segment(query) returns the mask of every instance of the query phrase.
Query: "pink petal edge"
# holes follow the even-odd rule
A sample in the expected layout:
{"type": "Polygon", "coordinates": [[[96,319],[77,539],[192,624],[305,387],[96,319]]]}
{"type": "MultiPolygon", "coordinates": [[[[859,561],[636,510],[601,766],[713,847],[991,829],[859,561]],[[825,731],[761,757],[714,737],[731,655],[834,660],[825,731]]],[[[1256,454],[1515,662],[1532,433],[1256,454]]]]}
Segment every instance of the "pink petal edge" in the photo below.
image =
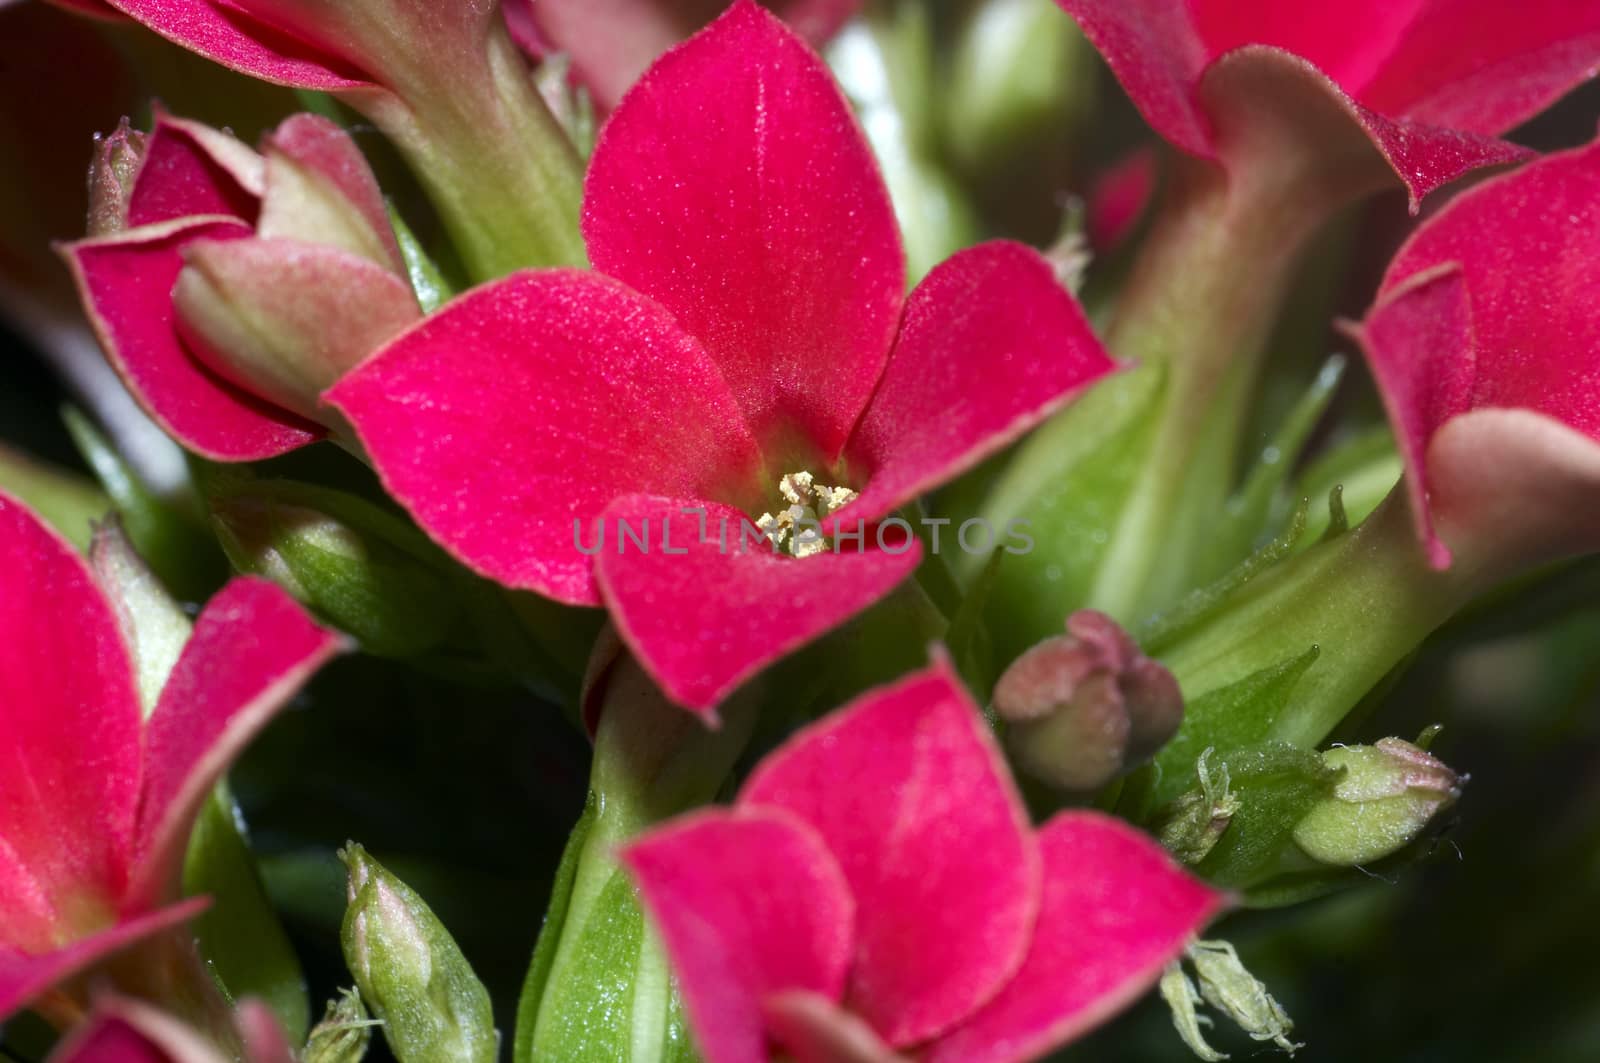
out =
{"type": "Polygon", "coordinates": [[[304,609],[275,584],[252,576],[232,580],[202,611],[147,724],[145,745],[146,775],[138,822],[137,862],[129,892],[134,906],[155,904],[174,890],[193,821],[208,792],[246,745],[324,663],[347,646],[345,638],[314,623],[304,609]]]}

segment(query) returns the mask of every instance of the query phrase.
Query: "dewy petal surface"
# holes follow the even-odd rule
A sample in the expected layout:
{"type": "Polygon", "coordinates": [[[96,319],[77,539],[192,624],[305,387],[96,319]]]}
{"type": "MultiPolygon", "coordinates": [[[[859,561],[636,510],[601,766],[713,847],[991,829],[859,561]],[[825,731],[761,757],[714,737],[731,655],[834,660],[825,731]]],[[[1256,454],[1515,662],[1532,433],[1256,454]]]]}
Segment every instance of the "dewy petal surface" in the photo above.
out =
{"type": "Polygon", "coordinates": [[[135,227],[203,215],[231,216],[252,224],[257,216],[263,185],[263,160],[245,145],[226,133],[158,111],[128,203],[128,226],[135,227]]]}
{"type": "Polygon", "coordinates": [[[916,1044],[961,1023],[1001,991],[1023,961],[1033,930],[1040,894],[1040,857],[1026,813],[993,736],[946,661],[938,658],[929,669],[867,694],[792,738],[759,765],[739,793],[739,807],[786,809],[817,830],[838,860],[857,903],[857,952],[844,1004],[865,1019],[894,1047],[916,1044]]]}
{"type": "Polygon", "coordinates": [[[146,774],[138,821],[137,861],[132,887],[135,903],[154,904],[175,887],[194,817],[211,788],[246,745],[316,670],[343,647],[343,638],[313,623],[302,607],[276,585],[252,576],[232,580],[203,610],[148,722],[145,739],[146,774]]]}
{"type": "Polygon", "coordinates": [[[601,135],[587,178],[583,226],[593,265],[662,303],[717,361],[763,445],[786,456],[793,467],[836,459],[887,359],[903,299],[905,265],[888,193],[854,117],[822,61],[789,28],[749,0],[739,0],[709,28],[661,58],[622,102],[601,135]]]}
{"type": "Polygon", "coordinates": [[[339,58],[268,26],[231,3],[220,0],[108,0],[115,8],[175,43],[238,72],[279,84],[323,91],[366,87],[369,83],[339,58]]]}
{"type": "Polygon", "coordinates": [[[1185,871],[1154,841],[1123,822],[1096,812],[1071,811],[1058,814],[1039,831],[1044,886],[1038,920],[1025,963],[997,997],[967,1022],[926,1050],[925,1063],[1016,1063],[1036,1059],[1110,1018],[1154,984],[1163,969],[1224,905],[1224,897],[1185,871]]]}
{"type": "Polygon", "coordinates": [[[1070,400],[1078,390],[1115,368],[1077,304],[1040,254],[1020,244],[997,241],[959,252],[933,270],[909,297],[899,337],[879,386],[846,448],[851,478],[863,485],[860,497],[840,517],[877,519],[965,470],[1011,442],[1070,400]]]}
{"type": "Polygon", "coordinates": [[[587,270],[524,272],[469,292],[390,344],[327,393],[326,400],[347,416],[388,487],[431,535],[467,565],[499,582],[576,604],[599,604],[590,557],[578,550],[575,520],[584,530],[615,498],[635,491],[690,497],[743,497],[757,486],[761,457],[732,396],[708,355],[659,305],[615,281],[587,270]]]}
{"type": "Polygon", "coordinates": [[[91,323],[113,367],[152,417],[189,448],[206,457],[224,461],[258,460],[281,454],[319,439],[322,430],[224,381],[201,364],[182,344],[171,294],[183,264],[183,249],[196,240],[238,240],[250,237],[251,229],[239,221],[213,217],[180,220],[145,227],[104,239],[79,241],[63,248],[91,323]]]}
{"type": "MultiPolygon", "coordinates": [[[[756,672],[849,619],[883,597],[913,572],[921,555],[915,541],[894,553],[850,543],[806,558],[779,556],[753,530],[741,543],[744,513],[710,502],[637,495],[622,498],[606,510],[601,520],[607,538],[593,558],[601,590],[622,638],[673,701],[714,718],[715,705],[756,672]],[[623,537],[623,521],[636,537],[648,535],[648,550],[623,537]],[[705,510],[705,540],[701,540],[701,516],[692,509],[705,510]]],[[[595,532],[584,528],[585,545],[593,547],[595,532]]]]}
{"type": "Polygon", "coordinates": [[[789,815],[777,810],[744,808],[693,813],[648,832],[622,850],[620,859],[638,885],[643,903],[663,939],[679,984],[696,1043],[708,1063],[764,1063],[768,1059],[762,1000],[770,994],[805,989],[836,1000],[842,990],[852,953],[853,901],[840,869],[820,837],[789,815]]]}
{"type": "Polygon", "coordinates": [[[25,902],[35,931],[45,902],[52,906],[64,924],[53,928],[70,934],[76,921],[92,923],[110,914],[127,877],[140,775],[140,713],[131,662],[114,614],[82,558],[20,502],[0,492],[0,781],[0,837],[11,858],[1,861],[0,902],[19,906],[0,921],[10,925],[25,902]]]}

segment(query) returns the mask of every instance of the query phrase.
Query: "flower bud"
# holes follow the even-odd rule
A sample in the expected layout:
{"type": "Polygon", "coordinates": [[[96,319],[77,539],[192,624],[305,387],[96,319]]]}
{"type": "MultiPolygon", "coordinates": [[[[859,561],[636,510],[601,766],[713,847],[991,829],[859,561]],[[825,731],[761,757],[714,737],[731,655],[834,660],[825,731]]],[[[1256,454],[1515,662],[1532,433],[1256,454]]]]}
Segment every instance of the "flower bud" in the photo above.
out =
{"type": "Polygon", "coordinates": [[[137,174],[143,161],[147,139],[146,134],[131,127],[128,118],[124,117],[116,130],[107,135],[97,135],[94,156],[88,175],[89,210],[87,220],[87,235],[97,237],[115,234],[126,228],[129,201],[137,174]]]}
{"type": "Polygon", "coordinates": [[[400,1063],[495,1063],[499,1043],[488,994],[446,929],[418,895],[369,856],[359,845],[351,844],[339,854],[349,870],[348,905],[342,927],[342,941],[346,962],[372,1012],[381,1021],[388,1046],[400,1063]]]}
{"type": "Polygon", "coordinates": [[[1346,770],[1331,798],[1316,805],[1294,828],[1293,839],[1306,854],[1321,862],[1338,866],[1355,866],[1378,861],[1414,842],[1437,816],[1457,802],[1465,779],[1420,747],[1396,738],[1385,738],[1370,746],[1338,746],[1321,754],[1326,765],[1346,770]]]}
{"type": "Polygon", "coordinates": [[[320,402],[320,394],[367,356],[421,316],[411,287],[401,276],[363,256],[333,246],[280,239],[198,240],[184,249],[185,265],[172,292],[180,331],[191,350],[215,372],[240,387],[310,421],[343,427],[320,402]]]}
{"type": "Polygon", "coordinates": [[[358,990],[351,988],[342,991],[337,999],[329,1001],[323,1019],[311,1030],[302,1056],[304,1063],[360,1063],[365,1057],[371,1037],[372,1028],[379,1024],[370,1018],[358,990]]]}
{"type": "Polygon", "coordinates": [[[461,610],[433,546],[401,521],[353,496],[286,482],[248,482],[243,486],[219,489],[209,499],[217,535],[232,564],[241,571],[267,577],[359,640],[368,651],[382,656],[407,657],[437,646],[450,636],[461,610]]]}
{"type": "Polygon", "coordinates": [[[1068,791],[1095,790],[1147,759],[1173,736],[1182,720],[1183,700],[1176,683],[1164,667],[1143,655],[1128,634],[1106,615],[1085,609],[1067,618],[1067,635],[1048,638],[1022,654],[1001,677],[994,690],[994,709],[1009,724],[1006,743],[1022,767],[1035,777],[1068,791]]]}

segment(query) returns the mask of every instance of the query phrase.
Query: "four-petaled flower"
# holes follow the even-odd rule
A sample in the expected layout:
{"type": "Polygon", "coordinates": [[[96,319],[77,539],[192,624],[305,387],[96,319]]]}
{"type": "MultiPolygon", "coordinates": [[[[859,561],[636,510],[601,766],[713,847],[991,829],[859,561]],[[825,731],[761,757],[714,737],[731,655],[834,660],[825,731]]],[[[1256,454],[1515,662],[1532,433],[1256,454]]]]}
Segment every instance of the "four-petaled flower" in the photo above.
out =
{"type": "Polygon", "coordinates": [[[114,207],[118,230],[63,246],[87,314],[114,368],[151,416],[191,450],[215,460],[244,461],[272,457],[322,437],[328,415],[316,402],[320,391],[421,315],[375,179],[352,139],[332,122],[307,113],[290,118],[264,139],[262,155],[209,126],[159,113],[134,179],[114,207]]]}
{"type": "Polygon", "coordinates": [[[147,722],[142,719],[133,666],[114,607],[73,550],[18,502],[0,493],[0,731],[7,737],[0,749],[0,976],[0,1019],[115,951],[192,917],[205,901],[178,901],[178,878],[195,815],[230,761],[312,673],[342,646],[340,637],[315,625],[282,590],[250,577],[231,582],[203,610],[147,722]]]}
{"type": "Polygon", "coordinates": [[[1035,831],[982,716],[941,657],[929,669],[877,690],[797,734],[755,768],[731,808],[692,813],[646,833],[621,851],[676,970],[689,1024],[708,1063],[760,1063],[779,1049],[799,1060],[1011,1063],[1040,1056],[1103,1021],[1145,991],[1226,900],[1187,873],[1151,840],[1118,820],[1094,812],[1064,811],[1035,831]]]}
{"type": "Polygon", "coordinates": [[[1538,112],[1600,68],[1600,5],[1559,0],[1344,0],[1338,3],[1284,3],[1279,0],[1057,0],[1099,49],[1140,111],[1159,134],[1181,150],[1232,169],[1307,157],[1306,169],[1336,197],[1385,181],[1385,168],[1406,185],[1414,208],[1429,191],[1479,167],[1515,161],[1530,153],[1495,138],[1538,112]]]}
{"type": "Polygon", "coordinates": [[[1382,282],[1375,304],[1351,331],[1366,350],[1400,444],[1415,521],[1434,568],[1460,564],[1490,580],[1540,563],[1600,548],[1600,147],[1600,142],[1555,155],[1472,189],[1426,223],[1399,249],[1382,282]]]}
{"type": "Polygon", "coordinates": [[[860,494],[827,520],[847,529],[870,525],[1012,441],[1114,366],[1042,256],[1016,243],[993,242],[956,254],[906,297],[903,255],[887,192],[847,105],[816,55],[776,18],[748,0],[740,0],[712,26],[662,58],[624,100],[603,131],[587,177],[583,227],[594,271],[526,271],[467,293],[394,341],[326,394],[348,419],[391,493],[462,562],[499,582],[579,605],[606,604],[622,636],[666,692],[688,707],[708,711],[746,677],[883,597],[915,567],[920,549],[833,549],[799,561],[739,547],[739,521],[778,507],[778,482],[798,472],[860,494]],[[621,524],[652,528],[648,549],[626,542],[621,524]],[[584,541],[611,532],[593,557],[579,546],[584,541]]]}

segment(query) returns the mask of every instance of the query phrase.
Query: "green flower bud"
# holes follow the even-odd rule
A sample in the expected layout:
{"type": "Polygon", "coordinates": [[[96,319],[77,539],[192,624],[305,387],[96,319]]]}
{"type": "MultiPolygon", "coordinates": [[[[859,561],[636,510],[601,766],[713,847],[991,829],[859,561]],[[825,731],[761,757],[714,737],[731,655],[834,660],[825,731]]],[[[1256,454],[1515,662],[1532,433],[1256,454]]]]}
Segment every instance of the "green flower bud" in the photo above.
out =
{"type": "Polygon", "coordinates": [[[329,1001],[323,1018],[311,1031],[302,1055],[303,1063],[359,1063],[365,1056],[370,1042],[372,1028],[380,1024],[370,1018],[357,989],[344,989],[337,999],[329,1001]]]}
{"type": "Polygon", "coordinates": [[[1464,779],[1420,747],[1396,738],[1385,738],[1371,746],[1339,746],[1321,754],[1327,766],[1345,769],[1331,799],[1319,803],[1294,827],[1293,839],[1306,854],[1323,863],[1339,866],[1354,866],[1374,862],[1395,853],[1419,838],[1438,815],[1458,801],[1464,779]]]}
{"type": "Polygon", "coordinates": [[[382,1024],[387,1044],[400,1063],[495,1063],[499,1043],[488,994],[444,926],[416,893],[374,860],[361,847],[352,843],[338,854],[349,870],[348,903],[341,934],[346,962],[366,1002],[382,1024]]]}
{"type": "Polygon", "coordinates": [[[238,570],[268,577],[339,627],[357,637],[367,651],[382,656],[407,657],[441,645],[452,633],[462,611],[447,578],[448,567],[434,548],[400,520],[351,495],[288,483],[255,481],[238,486],[223,485],[209,496],[214,524],[225,552],[238,570]]]}
{"type": "Polygon", "coordinates": [[[1164,667],[1143,655],[1128,634],[1106,615],[1088,610],[1073,614],[1066,622],[1068,634],[1044,640],[1013,662],[994,687],[994,709],[1008,723],[1007,744],[1021,766],[1040,780],[1070,791],[1093,791],[1149,758],[1175,734],[1182,719],[1183,699],[1176,683],[1164,667]]]}

